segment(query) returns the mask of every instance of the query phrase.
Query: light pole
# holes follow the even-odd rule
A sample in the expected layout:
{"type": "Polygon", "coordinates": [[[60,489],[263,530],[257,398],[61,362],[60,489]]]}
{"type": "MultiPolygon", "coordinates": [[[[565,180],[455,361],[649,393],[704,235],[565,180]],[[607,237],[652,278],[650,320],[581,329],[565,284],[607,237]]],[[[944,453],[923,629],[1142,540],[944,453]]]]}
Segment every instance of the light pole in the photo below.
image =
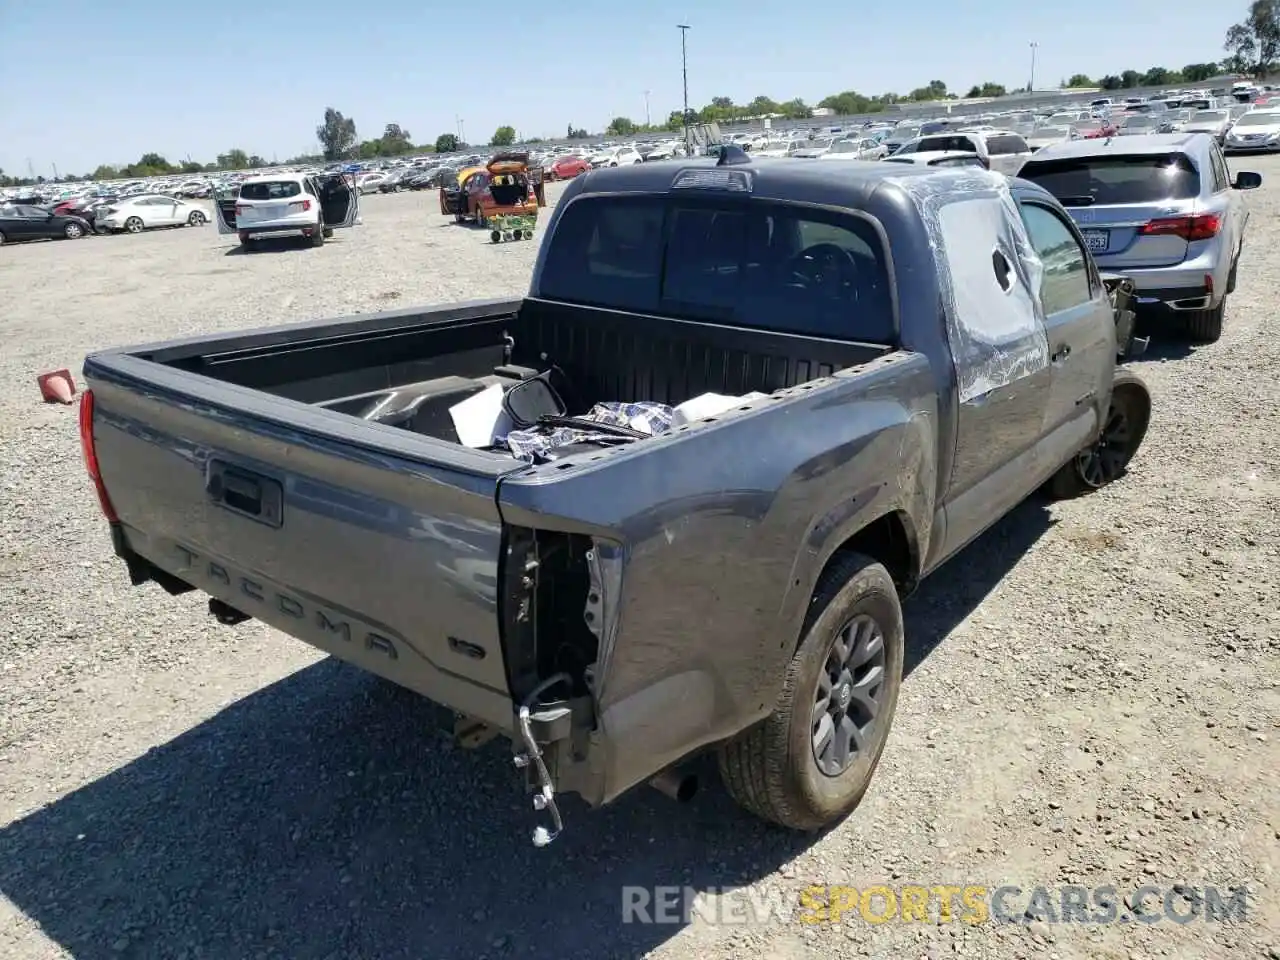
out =
{"type": "Polygon", "coordinates": [[[648,90],[644,91],[645,103],[645,123],[646,127],[651,126],[650,101],[650,95],[651,91],[648,90]]]}
{"type": "Polygon", "coordinates": [[[1031,53],[1030,78],[1028,86],[1028,96],[1032,95],[1034,91],[1035,65],[1036,57],[1036,51],[1039,45],[1037,41],[1031,41],[1029,45],[1031,53]]]}
{"type": "Polygon", "coordinates": [[[689,125],[689,112],[687,78],[687,48],[686,41],[689,25],[677,25],[681,33],[682,58],[683,98],[683,121],[686,155],[692,155],[689,125]]]}

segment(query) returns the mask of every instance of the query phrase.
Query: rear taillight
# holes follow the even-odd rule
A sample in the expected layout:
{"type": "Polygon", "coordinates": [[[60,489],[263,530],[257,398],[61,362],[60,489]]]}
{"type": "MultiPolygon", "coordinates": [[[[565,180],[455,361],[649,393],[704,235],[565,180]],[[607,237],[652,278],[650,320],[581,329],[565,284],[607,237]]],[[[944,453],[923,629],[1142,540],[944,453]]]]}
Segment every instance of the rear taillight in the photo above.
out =
{"type": "Polygon", "coordinates": [[[1145,236],[1178,236],[1190,242],[1211,239],[1219,233],[1222,225],[1222,217],[1218,214],[1198,214],[1185,216],[1154,219],[1140,228],[1139,233],[1145,236]]]}
{"type": "Polygon", "coordinates": [[[79,429],[82,450],[87,471],[95,487],[103,515],[110,523],[116,523],[118,519],[107,493],[101,475],[97,458],[93,430],[94,398],[92,390],[85,390],[81,396],[79,410],[79,429]]]}
{"type": "Polygon", "coordinates": [[[303,199],[305,200],[289,203],[289,209],[305,212],[311,210],[311,201],[308,199],[303,199]]]}

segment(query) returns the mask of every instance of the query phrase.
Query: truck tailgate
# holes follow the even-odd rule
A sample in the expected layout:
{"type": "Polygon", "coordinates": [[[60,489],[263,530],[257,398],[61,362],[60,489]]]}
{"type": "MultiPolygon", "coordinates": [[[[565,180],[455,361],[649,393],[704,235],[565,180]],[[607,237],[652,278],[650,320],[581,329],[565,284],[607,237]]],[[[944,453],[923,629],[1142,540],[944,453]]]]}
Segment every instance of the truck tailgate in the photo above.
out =
{"type": "Polygon", "coordinates": [[[138,554],[156,567],[248,615],[458,710],[510,730],[514,717],[500,639],[497,592],[503,533],[494,495],[499,476],[522,468],[518,462],[444,445],[426,438],[164,367],[125,353],[88,357],[84,370],[93,395],[92,432],[100,476],[117,518],[117,549],[138,554]]]}

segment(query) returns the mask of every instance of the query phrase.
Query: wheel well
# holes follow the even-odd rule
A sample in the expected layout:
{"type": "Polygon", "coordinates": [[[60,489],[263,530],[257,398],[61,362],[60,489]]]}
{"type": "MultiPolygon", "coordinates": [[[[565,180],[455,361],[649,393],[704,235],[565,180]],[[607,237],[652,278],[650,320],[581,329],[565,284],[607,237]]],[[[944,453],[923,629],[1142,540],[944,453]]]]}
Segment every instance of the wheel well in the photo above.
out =
{"type": "Polygon", "coordinates": [[[828,559],[817,582],[820,583],[828,570],[834,568],[848,553],[858,553],[872,558],[884,566],[898,588],[900,596],[905,596],[914,590],[918,582],[919,559],[917,542],[913,532],[900,512],[891,512],[877,519],[844,542],[828,559]]]}

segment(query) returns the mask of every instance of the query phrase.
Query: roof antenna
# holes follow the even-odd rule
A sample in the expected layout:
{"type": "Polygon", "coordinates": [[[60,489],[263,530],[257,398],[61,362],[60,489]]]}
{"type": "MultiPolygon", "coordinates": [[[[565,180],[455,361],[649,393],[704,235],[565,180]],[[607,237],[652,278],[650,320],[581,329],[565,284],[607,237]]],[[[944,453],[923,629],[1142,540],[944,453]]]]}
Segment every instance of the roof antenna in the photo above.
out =
{"type": "Polygon", "coordinates": [[[726,143],[721,146],[720,155],[716,165],[718,167],[723,166],[747,164],[751,163],[751,158],[741,147],[733,143],[726,143]]]}

